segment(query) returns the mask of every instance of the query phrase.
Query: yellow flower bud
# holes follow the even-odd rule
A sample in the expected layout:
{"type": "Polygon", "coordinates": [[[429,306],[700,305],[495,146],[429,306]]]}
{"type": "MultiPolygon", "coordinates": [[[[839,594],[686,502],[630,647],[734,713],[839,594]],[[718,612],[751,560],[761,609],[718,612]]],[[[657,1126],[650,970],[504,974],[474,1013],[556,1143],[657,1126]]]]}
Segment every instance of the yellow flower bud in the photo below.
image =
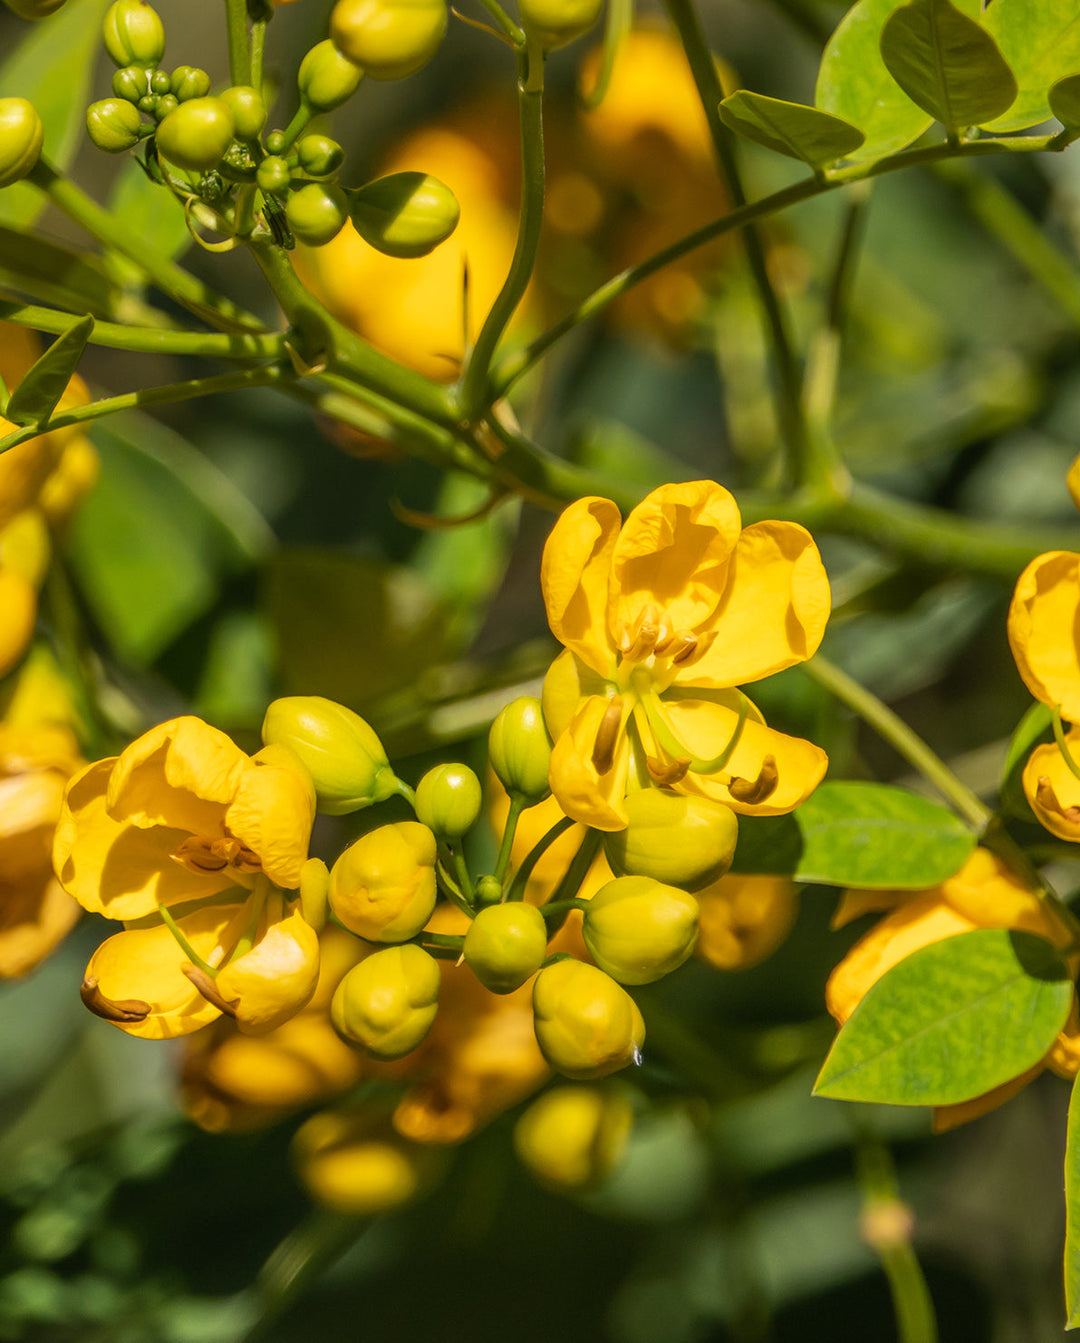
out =
{"type": "Polygon", "coordinates": [[[344,103],[356,90],[364,74],[363,70],[339,51],[328,38],[308,50],[301,63],[298,72],[298,88],[302,100],[316,112],[329,112],[344,103]]]}
{"type": "Polygon", "coordinates": [[[326,923],[328,912],[328,898],[330,874],[325,862],[317,858],[311,858],[306,861],[301,869],[299,887],[301,906],[305,921],[317,932],[321,932],[326,923]]]}
{"type": "Polygon", "coordinates": [[[401,1058],[417,1047],[427,1034],[436,1016],[441,978],[436,960],[416,945],[411,943],[373,953],[346,974],[334,994],[331,1005],[331,1020],[342,1037],[379,1059],[390,1060],[401,1058]]]}
{"type": "Polygon", "coordinates": [[[798,893],[795,885],[789,878],[765,875],[729,874],[695,895],[699,906],[699,937],[696,949],[697,956],[716,968],[731,971],[747,968],[765,959],[780,945],[792,927],[798,910],[798,893]]]}
{"type": "Polygon", "coordinates": [[[319,811],[329,815],[347,814],[389,797],[396,791],[397,781],[380,740],[365,720],[348,708],[322,696],[282,697],[269,705],[262,727],[263,742],[287,744],[300,758],[310,773],[315,785],[319,811]]]}
{"type": "Polygon", "coordinates": [[[395,943],[409,940],[422,929],[432,914],[437,896],[435,870],[437,851],[435,838],[429,828],[417,822],[402,822],[379,827],[356,841],[339,857],[330,874],[329,901],[334,914],[349,930],[370,941],[395,943]]]}
{"type": "Polygon", "coordinates": [[[50,563],[52,546],[44,517],[38,509],[28,509],[16,515],[7,525],[0,528],[0,567],[18,574],[35,588],[40,588],[50,563]]]}
{"type": "Polygon", "coordinates": [[[115,0],[105,16],[103,27],[103,38],[108,54],[117,66],[126,67],[131,65],[156,66],[163,55],[165,44],[164,27],[155,10],[144,0],[115,0]]]}
{"type": "Polygon", "coordinates": [[[615,874],[646,876],[693,892],[720,878],[729,869],[737,842],[738,822],[734,812],[724,804],[707,798],[683,795],[659,788],[645,788],[627,796],[625,804],[628,819],[627,829],[604,834],[605,855],[615,874]]]}
{"type": "Polygon", "coordinates": [[[552,741],[545,724],[540,700],[536,697],[519,697],[508,705],[496,716],[489,734],[489,759],[493,770],[507,792],[522,794],[530,805],[543,801],[550,793],[548,778],[552,741]]]}
{"type": "Polygon", "coordinates": [[[631,876],[619,878],[606,884],[589,901],[583,917],[583,936],[590,953],[601,968],[621,983],[635,985],[653,982],[674,970],[690,956],[697,939],[698,906],[694,897],[676,887],[663,884],[648,877],[631,876]]]}
{"type": "Polygon", "coordinates": [[[49,524],[54,530],[64,526],[78,505],[95,483],[100,473],[100,460],[92,442],[82,434],[67,442],[59,461],[42,486],[37,503],[49,524]]]}
{"type": "Polygon", "coordinates": [[[18,573],[0,567],[0,609],[3,613],[3,619],[0,623],[0,676],[4,675],[16,665],[29,643],[35,627],[37,608],[37,593],[35,587],[18,573]]]}
{"type": "Polygon", "coordinates": [[[445,0],[337,0],[330,17],[330,32],[334,45],[349,59],[375,79],[396,79],[406,77],[422,67],[432,56],[443,38],[447,24],[447,8],[445,0]]]}
{"type": "Polygon", "coordinates": [[[624,1155],[633,1122],[633,1112],[629,1100],[621,1091],[589,1086],[561,1086],[550,1090],[533,1102],[517,1122],[513,1136],[514,1148],[520,1160],[541,1183],[565,1192],[580,1192],[599,1188],[624,1155]]]}
{"type": "Polygon", "coordinates": [[[216,977],[214,988],[233,1009],[238,1028],[246,1034],[258,1035],[271,1031],[301,1010],[312,997],[318,980],[319,946],[317,935],[297,910],[284,918],[273,922],[250,950],[228,963],[216,977]]]}
{"type": "Polygon", "coordinates": [[[437,1149],[410,1143],[393,1132],[382,1112],[368,1109],[349,1112],[331,1111],[315,1115],[303,1124],[293,1139],[292,1155],[299,1174],[315,1201],[338,1213],[359,1217],[371,1217],[394,1210],[425,1194],[436,1183],[446,1164],[446,1156],[437,1149]]]}
{"type": "Polygon", "coordinates": [[[43,124],[37,111],[27,99],[19,97],[0,98],[0,188],[5,187],[25,177],[38,162],[43,144],[43,124]]]}
{"type": "Polygon", "coordinates": [[[602,0],[518,0],[522,23],[527,33],[549,51],[565,46],[582,35],[595,24],[603,7],[602,0]]]}
{"type": "Polygon", "coordinates": [[[465,960],[482,984],[493,993],[506,994],[518,988],[540,968],[547,950],[548,934],[543,915],[534,905],[516,902],[494,904],[479,911],[465,935],[464,950],[465,960]]]}
{"type": "Polygon", "coordinates": [[[533,992],[534,1027],[538,1044],[551,1067],[569,1077],[586,1080],[607,1076],[638,1059],[645,1035],[644,1021],[633,999],[610,977],[600,969],[569,958],[543,969],[535,980],[533,992]]]}
{"type": "Polygon", "coordinates": [[[472,828],[479,816],[482,805],[482,789],[476,774],[467,766],[460,764],[442,764],[428,771],[420,781],[416,791],[416,816],[438,836],[451,840],[458,840],[472,828]]]}

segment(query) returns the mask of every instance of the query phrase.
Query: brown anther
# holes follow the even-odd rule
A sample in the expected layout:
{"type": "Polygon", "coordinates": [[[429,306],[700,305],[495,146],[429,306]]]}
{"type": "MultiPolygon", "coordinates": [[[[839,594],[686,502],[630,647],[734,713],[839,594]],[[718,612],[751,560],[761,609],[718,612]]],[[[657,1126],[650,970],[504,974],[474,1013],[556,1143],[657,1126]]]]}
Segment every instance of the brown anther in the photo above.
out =
{"type": "Polygon", "coordinates": [[[261,860],[255,852],[230,835],[212,838],[194,836],[187,837],[170,856],[176,862],[190,871],[202,875],[220,872],[230,865],[243,873],[258,872],[262,870],[261,860]]]}
{"type": "Polygon", "coordinates": [[[1063,807],[1055,792],[1052,784],[1048,776],[1039,776],[1036,792],[1036,802],[1047,812],[1056,813],[1071,824],[1080,824],[1080,806],[1063,807]]]}
{"type": "Polygon", "coordinates": [[[681,757],[667,764],[660,760],[647,756],[646,764],[649,775],[660,787],[672,787],[683,779],[688,771],[691,763],[689,758],[681,757]]]}
{"type": "Polygon", "coordinates": [[[650,603],[643,609],[630,631],[624,632],[619,642],[620,649],[625,659],[632,662],[640,662],[649,657],[654,651],[658,638],[666,634],[666,627],[663,623],[659,610],[654,604],[650,603]]]}
{"type": "Polygon", "coordinates": [[[621,696],[615,696],[610,700],[598,727],[591,759],[593,766],[599,775],[603,775],[611,770],[622,720],[623,705],[621,696]]]}
{"type": "Polygon", "coordinates": [[[143,1021],[150,1013],[152,1006],[144,1001],[135,999],[115,1000],[107,998],[100,989],[98,978],[88,976],[83,980],[80,990],[80,996],[85,1006],[94,1013],[105,1020],[120,1023],[137,1023],[143,1021]]]}
{"type": "Polygon", "coordinates": [[[238,998],[228,1002],[218,990],[214,981],[206,972],[190,963],[185,962],[181,966],[182,973],[191,981],[202,997],[225,1014],[233,1018],[237,1016],[238,998]]]}
{"type": "Polygon", "coordinates": [[[697,651],[699,643],[698,637],[689,631],[680,631],[675,636],[670,646],[668,655],[674,665],[682,665],[691,659],[697,651]]]}
{"type": "Polygon", "coordinates": [[[776,789],[778,782],[778,770],[775,757],[767,754],[763,760],[757,777],[752,781],[737,776],[732,779],[729,785],[729,792],[734,799],[749,805],[754,805],[765,801],[776,789]]]}

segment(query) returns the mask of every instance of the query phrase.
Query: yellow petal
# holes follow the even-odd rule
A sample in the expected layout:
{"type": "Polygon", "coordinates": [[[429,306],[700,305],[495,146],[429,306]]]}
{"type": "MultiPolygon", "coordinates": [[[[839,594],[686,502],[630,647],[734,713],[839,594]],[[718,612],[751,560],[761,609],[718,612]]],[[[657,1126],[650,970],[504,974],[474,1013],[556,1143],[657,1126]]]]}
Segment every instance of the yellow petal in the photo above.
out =
{"type": "MultiPolygon", "coordinates": [[[[1080,842],[1080,781],[1072,772],[1055,743],[1048,743],[1035,748],[1024,767],[1022,778],[1025,794],[1041,824],[1059,838],[1071,842],[1080,842]]],[[[1073,728],[1066,734],[1066,742],[1075,761],[1080,753],[1080,728],[1073,728]]]]}
{"type": "Polygon", "coordinates": [[[1050,707],[1059,706],[1065,719],[1072,723],[1080,722],[1080,654],[1078,650],[1078,622],[1080,618],[1080,554],[1055,550],[1039,556],[1027,566],[1017,583],[1008,614],[1009,642],[1020,674],[1034,697],[1050,707]]]}
{"type": "MultiPolygon", "coordinates": [[[[976,847],[959,872],[942,883],[938,889],[943,899],[954,909],[978,927],[1023,930],[1048,939],[1063,948],[1072,942],[1071,932],[1054,917],[1052,906],[1042,900],[992,852],[982,847],[976,847]]],[[[1080,781],[1074,781],[1080,798],[1080,781]]]]}
{"type": "Polygon", "coordinates": [[[56,828],[53,855],[54,870],[64,887],[86,910],[117,919],[136,919],[154,912],[159,904],[171,905],[224,891],[233,883],[229,872],[198,874],[172,861],[171,855],[188,836],[184,831],[162,827],[146,829],[114,820],[106,811],[106,791],[114,760],[108,759],[90,765],[70,781],[56,828]]]}
{"type": "Polygon", "coordinates": [[[612,701],[601,696],[592,696],[585,700],[566,731],[556,741],[552,752],[549,777],[552,791],[564,813],[576,820],[600,830],[610,831],[624,829],[628,822],[624,801],[628,774],[629,748],[624,728],[626,717],[619,729],[611,765],[604,773],[599,772],[593,759],[598,731],[607,714],[612,701]]]}
{"type": "Polygon", "coordinates": [[[56,948],[80,917],[81,909],[53,876],[46,865],[37,872],[16,883],[6,880],[0,886],[0,980],[28,974],[56,948]]]}
{"type": "Polygon", "coordinates": [[[808,659],[819,647],[831,608],[830,586],[816,546],[810,534],[796,523],[765,520],[747,527],[739,538],[729,566],[724,591],[707,629],[716,635],[702,657],[681,668],[677,680],[680,686],[720,688],[750,683],[808,659]]]}
{"type": "Polygon", "coordinates": [[[612,580],[608,620],[612,638],[617,641],[624,632],[631,635],[648,606],[655,606],[667,626],[665,633],[698,629],[714,614],[727,580],[729,559],[735,547],[741,525],[738,507],[729,491],[709,480],[660,486],[630,513],[618,538],[611,561],[612,580]]]}
{"type": "Polygon", "coordinates": [[[312,997],[318,980],[319,962],[319,944],[317,934],[303,919],[298,910],[271,924],[250,951],[227,964],[217,976],[215,987],[227,1002],[236,1002],[236,1025],[246,1034],[259,1035],[270,1031],[298,1013],[312,997]]]}
{"type": "Polygon", "coordinates": [[[607,682],[567,648],[554,659],[545,676],[542,693],[542,704],[545,722],[553,741],[567,729],[585,697],[592,695],[603,695],[607,682]]]}
{"type": "Polygon", "coordinates": [[[142,827],[164,825],[208,838],[223,835],[224,807],[233,800],[242,775],[250,765],[250,760],[226,735],[197,718],[186,716],[160,724],[129,745],[116,761],[108,789],[108,811],[113,818],[142,827]]]}
{"type": "Polygon", "coordinates": [[[618,509],[610,500],[589,496],[570,505],[558,518],[545,544],[541,568],[541,584],[550,627],[556,638],[601,676],[612,674],[615,652],[608,638],[606,619],[611,562],[621,519],[618,509]]]}
{"type": "MultiPolygon", "coordinates": [[[[10,569],[0,567],[0,676],[6,675],[19,661],[29,644],[34,631],[37,614],[37,591],[26,578],[10,569]]],[[[0,454],[1,462],[6,454],[0,454]]]]}
{"type": "Polygon", "coordinates": [[[244,770],[239,779],[234,800],[225,812],[225,823],[230,833],[260,857],[264,871],[276,885],[291,889],[299,887],[301,869],[308,856],[308,847],[315,810],[310,781],[292,770],[274,765],[255,763],[244,770]]]}
{"type": "Polygon", "coordinates": [[[795,884],[787,878],[763,875],[728,874],[695,894],[699,907],[699,934],[695,955],[716,968],[730,971],[748,968],[762,961],[778,947],[792,927],[798,910],[798,893],[795,884]]]}
{"type": "Polygon", "coordinates": [[[916,893],[909,890],[874,890],[854,888],[843,892],[830,920],[830,929],[837,930],[868,913],[890,910],[910,900],[916,893]]]}
{"type": "Polygon", "coordinates": [[[1067,488],[1076,507],[1080,510],[1080,455],[1073,462],[1069,469],[1066,479],[1067,488]]]}

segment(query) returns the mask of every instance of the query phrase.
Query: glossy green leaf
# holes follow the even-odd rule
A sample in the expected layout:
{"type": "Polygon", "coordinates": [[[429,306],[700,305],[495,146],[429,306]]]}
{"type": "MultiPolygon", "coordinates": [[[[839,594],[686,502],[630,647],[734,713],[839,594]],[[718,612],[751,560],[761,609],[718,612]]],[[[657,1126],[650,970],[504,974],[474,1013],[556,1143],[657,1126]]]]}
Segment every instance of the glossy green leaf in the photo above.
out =
{"type": "Polygon", "coordinates": [[[1071,130],[1080,128],[1080,74],[1074,74],[1060,80],[1051,87],[1048,96],[1048,105],[1054,116],[1071,130]]]}
{"type": "Polygon", "coordinates": [[[41,424],[47,420],[57,405],[78,365],[94,326],[94,318],[88,315],[74,321],[68,329],[58,336],[27,372],[13,391],[5,409],[5,418],[14,424],[25,426],[41,424]]]}
{"type": "Polygon", "coordinates": [[[1066,1021],[1075,995],[1070,972],[1050,942],[1029,933],[982,928],[925,946],[902,960],[872,986],[839,1033],[819,1074],[814,1093],[831,1098],[903,1105],[950,1105],[970,1100],[1026,1072],[1043,1059],[1066,1021]]]}
{"type": "Polygon", "coordinates": [[[1017,82],[992,37],[980,25],[946,0],[912,0],[891,14],[881,33],[881,56],[890,74],[914,102],[952,133],[983,124],[1003,114],[1018,96],[1017,82]]]}
{"type": "MultiPolygon", "coordinates": [[[[82,138],[85,109],[90,99],[92,78],[100,45],[101,21],[110,0],[69,0],[61,11],[33,27],[0,67],[0,95],[25,97],[35,105],[44,125],[44,154],[55,167],[69,167],[82,138]]],[[[45,208],[45,198],[40,192],[22,182],[0,191],[0,220],[9,225],[27,226],[35,221],[45,208]]]]}
{"type": "Polygon", "coordinates": [[[114,318],[118,315],[117,304],[121,297],[98,259],[32,234],[0,225],[0,287],[34,301],[74,312],[91,312],[95,317],[114,318]]]}
{"type": "Polygon", "coordinates": [[[741,818],[733,870],[791,876],[802,882],[885,889],[920,889],[937,884],[957,872],[976,844],[974,836],[952,812],[928,799],[893,786],[852,782],[826,782],[789,818],[741,818]]]}
{"type": "Polygon", "coordinates": [[[1066,1329],[1080,1328],[1080,1077],[1073,1085],[1069,1107],[1064,1174],[1065,1178],[1066,1232],[1064,1259],[1064,1281],[1066,1304],[1066,1329]]]}
{"type": "Polygon", "coordinates": [[[999,132],[1020,130],[1041,123],[1051,116],[1047,94],[1051,85],[1080,70],[1080,10],[1074,0],[993,0],[982,20],[1015,75],[1019,86],[1018,98],[1005,114],[988,124],[988,129],[999,132]]]}
{"type": "Polygon", "coordinates": [[[729,129],[765,147],[808,164],[816,170],[850,154],[864,144],[865,134],[849,122],[828,112],[740,89],[720,102],[720,116],[729,129]]]}
{"type": "Polygon", "coordinates": [[[1023,770],[1032,751],[1037,745],[1053,739],[1052,723],[1053,719],[1051,709],[1036,701],[1024,714],[1011,739],[1003,775],[1001,794],[1003,808],[1011,814],[1030,821],[1035,819],[1023,789],[1022,780],[1023,770]]]}
{"type": "MultiPolygon", "coordinates": [[[[134,158],[129,158],[117,177],[108,201],[108,209],[117,216],[160,256],[175,259],[182,255],[193,242],[181,203],[171,192],[152,180],[134,158]]],[[[115,252],[107,252],[104,262],[110,274],[126,288],[143,288],[147,282],[146,273],[127,258],[115,252]]]]}

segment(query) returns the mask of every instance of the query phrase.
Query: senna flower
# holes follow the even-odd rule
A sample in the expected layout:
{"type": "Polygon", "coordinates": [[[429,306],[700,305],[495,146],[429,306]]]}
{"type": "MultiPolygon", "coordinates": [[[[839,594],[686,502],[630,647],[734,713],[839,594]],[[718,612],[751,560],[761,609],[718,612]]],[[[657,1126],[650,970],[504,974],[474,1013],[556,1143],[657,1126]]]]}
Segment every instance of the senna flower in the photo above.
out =
{"type": "Polygon", "coordinates": [[[772,730],[738,687],[807,660],[819,645],[831,607],[828,581],[813,539],[799,524],[767,520],[742,529],[738,508],[729,491],[710,481],[665,485],[648,496],[623,523],[613,501],[594,497],[581,499],[564,510],[547,540],[542,563],[542,584],[550,627],[565,648],[549,669],[543,692],[544,715],[555,743],[550,766],[550,787],[567,816],[608,832],[628,825],[624,800],[629,787],[657,785],[718,800],[743,814],[774,815],[789,812],[807,798],[823,777],[828,757],[816,745],[772,730]]]}

